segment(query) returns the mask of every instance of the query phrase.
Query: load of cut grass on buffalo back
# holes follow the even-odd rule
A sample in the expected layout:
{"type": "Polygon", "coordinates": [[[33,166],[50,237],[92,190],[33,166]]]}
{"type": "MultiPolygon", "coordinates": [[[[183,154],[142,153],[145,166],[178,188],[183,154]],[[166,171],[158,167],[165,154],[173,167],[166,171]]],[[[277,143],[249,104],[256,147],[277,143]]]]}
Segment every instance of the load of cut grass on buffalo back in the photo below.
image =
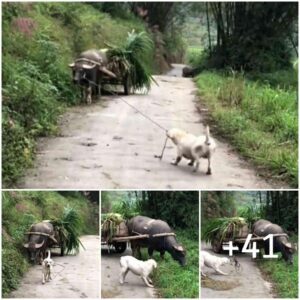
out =
{"type": "Polygon", "coordinates": [[[109,213],[105,214],[102,214],[101,217],[101,235],[110,241],[117,231],[117,228],[124,220],[122,215],[117,213],[109,213]]]}
{"type": "Polygon", "coordinates": [[[128,37],[123,45],[119,47],[111,45],[108,45],[109,49],[108,49],[107,53],[110,63],[110,67],[113,70],[120,70],[119,72],[123,74],[128,74],[131,86],[135,90],[139,90],[145,89],[148,91],[150,88],[152,80],[154,83],[155,81],[151,74],[151,64],[149,60],[153,49],[153,43],[151,39],[146,32],[143,31],[139,33],[133,31],[128,33],[128,37]]]}
{"type": "Polygon", "coordinates": [[[59,233],[63,243],[66,248],[66,255],[73,251],[77,254],[81,245],[84,249],[84,247],[79,238],[80,233],[82,225],[82,221],[77,211],[73,208],[69,207],[65,207],[62,217],[59,219],[52,219],[51,222],[56,229],[59,233]]]}
{"type": "Polygon", "coordinates": [[[221,240],[219,241],[223,240],[230,235],[231,238],[237,237],[239,233],[247,223],[245,219],[240,217],[232,217],[230,218],[226,217],[222,217],[224,218],[219,218],[211,219],[211,220],[207,222],[202,231],[202,238],[205,242],[209,243],[216,239],[221,240]]]}

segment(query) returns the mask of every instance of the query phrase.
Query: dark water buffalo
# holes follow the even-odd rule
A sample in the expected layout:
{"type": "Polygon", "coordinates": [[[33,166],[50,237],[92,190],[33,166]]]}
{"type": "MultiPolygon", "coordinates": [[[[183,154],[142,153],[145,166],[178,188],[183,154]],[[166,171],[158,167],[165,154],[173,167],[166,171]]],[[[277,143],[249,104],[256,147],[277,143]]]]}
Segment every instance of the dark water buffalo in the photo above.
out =
{"type": "Polygon", "coordinates": [[[154,250],[159,251],[163,259],[164,252],[166,251],[170,253],[174,260],[178,261],[183,267],[186,263],[185,255],[186,253],[183,247],[179,245],[174,235],[166,236],[153,236],[155,235],[165,233],[172,233],[171,229],[167,223],[161,220],[157,220],[153,219],[143,216],[136,216],[128,221],[127,223],[129,235],[138,235],[149,234],[149,238],[143,239],[131,240],[131,246],[134,256],[140,256],[140,247],[147,247],[149,256],[152,256],[154,250]]]}
{"type": "Polygon", "coordinates": [[[91,104],[92,100],[92,94],[97,95],[101,95],[101,78],[105,75],[114,78],[117,76],[106,68],[108,63],[106,51],[102,50],[95,50],[91,49],[81,53],[78,57],[73,63],[69,65],[73,72],[73,80],[74,84],[79,84],[82,88],[82,95],[87,104],[91,104]]]}
{"type": "Polygon", "coordinates": [[[196,69],[189,66],[185,66],[182,70],[182,77],[193,77],[195,76],[197,72],[196,72],[197,70],[196,69]]]}
{"type": "Polygon", "coordinates": [[[54,244],[58,243],[55,237],[54,236],[54,230],[53,226],[50,222],[44,221],[43,222],[37,223],[32,225],[28,233],[28,241],[23,246],[28,249],[29,254],[31,262],[39,262],[39,263],[45,258],[46,254],[46,250],[54,244]]]}
{"type": "MultiPolygon", "coordinates": [[[[291,243],[288,240],[287,236],[281,236],[277,237],[274,237],[274,241],[273,250],[274,253],[279,252],[281,252],[283,259],[289,263],[293,263],[293,254],[294,250],[291,243]]],[[[264,237],[270,234],[278,234],[285,233],[284,231],[279,225],[271,223],[271,222],[266,220],[260,219],[253,224],[253,233],[258,236],[260,237],[264,237]]],[[[266,240],[263,245],[265,250],[265,253],[268,254],[269,252],[269,240],[266,240]]]]}

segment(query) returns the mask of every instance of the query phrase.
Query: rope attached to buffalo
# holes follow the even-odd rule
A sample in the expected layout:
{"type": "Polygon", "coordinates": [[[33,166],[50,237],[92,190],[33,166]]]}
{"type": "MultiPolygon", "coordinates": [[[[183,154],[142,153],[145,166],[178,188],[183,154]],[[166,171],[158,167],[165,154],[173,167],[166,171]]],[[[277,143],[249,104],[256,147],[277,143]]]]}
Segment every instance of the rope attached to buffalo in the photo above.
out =
{"type": "MultiPolygon", "coordinates": [[[[108,92],[112,95],[114,96],[118,96],[120,100],[121,100],[126,104],[133,109],[138,113],[144,117],[146,119],[158,127],[166,133],[167,133],[168,130],[160,124],[148,116],[133,105],[131,104],[122,97],[123,96],[118,95],[118,93],[111,91],[106,91],[108,92]]],[[[166,137],[163,148],[161,154],[162,155],[154,155],[155,158],[159,158],[161,160],[163,156],[167,143],[169,137],[167,135],[166,137]]],[[[100,87],[101,89],[101,85],[99,85],[85,78],[89,83],[97,87],[100,87]]]]}

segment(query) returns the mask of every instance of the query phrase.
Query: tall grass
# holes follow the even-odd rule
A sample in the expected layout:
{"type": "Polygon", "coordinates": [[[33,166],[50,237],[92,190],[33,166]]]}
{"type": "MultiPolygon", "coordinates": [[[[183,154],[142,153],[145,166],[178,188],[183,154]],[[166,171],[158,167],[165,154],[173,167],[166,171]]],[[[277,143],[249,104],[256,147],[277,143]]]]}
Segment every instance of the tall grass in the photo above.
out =
{"type": "Polygon", "coordinates": [[[165,298],[199,298],[199,240],[194,238],[194,235],[190,235],[189,230],[177,230],[176,233],[178,241],[183,244],[187,252],[186,258],[187,262],[187,266],[181,267],[167,252],[165,255],[165,259],[161,260],[158,253],[154,253],[154,258],[158,263],[158,267],[155,272],[153,280],[160,297],[165,298]]]}
{"type": "Polygon", "coordinates": [[[258,265],[262,273],[269,277],[273,283],[273,287],[276,293],[279,298],[290,298],[299,299],[298,282],[298,254],[294,254],[294,265],[288,265],[283,259],[279,260],[280,259],[259,260],[258,265]]]}
{"type": "Polygon", "coordinates": [[[279,178],[287,181],[290,186],[296,187],[298,182],[298,110],[297,93],[295,89],[283,89],[279,87],[272,87],[268,84],[250,81],[239,75],[235,74],[229,76],[213,72],[203,72],[196,79],[196,81],[201,99],[207,106],[211,112],[211,116],[218,126],[219,133],[231,141],[242,154],[255,162],[259,166],[270,171],[272,177],[279,178]]]}

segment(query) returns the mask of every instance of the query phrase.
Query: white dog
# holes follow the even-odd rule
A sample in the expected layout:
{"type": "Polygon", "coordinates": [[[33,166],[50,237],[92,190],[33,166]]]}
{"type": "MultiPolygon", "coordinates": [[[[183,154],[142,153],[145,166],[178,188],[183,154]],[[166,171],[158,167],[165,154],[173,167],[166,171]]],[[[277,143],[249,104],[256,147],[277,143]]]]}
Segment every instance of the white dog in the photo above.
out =
{"type": "Polygon", "coordinates": [[[203,271],[203,267],[205,266],[213,269],[218,273],[222,275],[228,275],[228,274],[221,271],[220,268],[222,266],[226,264],[230,264],[231,262],[232,261],[228,258],[224,257],[220,257],[213,255],[206,251],[202,251],[201,249],[201,256],[200,260],[201,270],[201,274],[202,276],[206,276],[206,275],[203,271]]]}
{"type": "Polygon", "coordinates": [[[204,158],[208,159],[208,164],[207,175],[212,174],[211,169],[211,157],[215,150],[216,146],[215,141],[210,137],[209,128],[207,125],[206,130],[206,134],[198,137],[192,134],[190,134],[180,129],[175,128],[171,129],[167,132],[167,135],[177,147],[177,159],[171,164],[178,165],[182,158],[183,157],[190,160],[190,163],[187,165],[194,166],[193,171],[195,172],[198,170],[200,162],[200,158],[204,158]]]}
{"type": "Polygon", "coordinates": [[[42,283],[45,284],[46,281],[52,280],[51,276],[53,268],[54,262],[51,258],[51,253],[49,249],[48,252],[48,257],[43,260],[42,265],[42,271],[43,275],[42,279],[42,283]]]}
{"type": "Polygon", "coordinates": [[[132,256],[122,256],[120,259],[121,272],[120,275],[120,283],[123,284],[125,279],[125,277],[129,271],[130,271],[136,275],[140,276],[148,287],[153,287],[153,283],[149,276],[153,269],[157,267],[157,264],[155,260],[151,259],[150,259],[146,261],[142,261],[137,259],[132,256]]]}

